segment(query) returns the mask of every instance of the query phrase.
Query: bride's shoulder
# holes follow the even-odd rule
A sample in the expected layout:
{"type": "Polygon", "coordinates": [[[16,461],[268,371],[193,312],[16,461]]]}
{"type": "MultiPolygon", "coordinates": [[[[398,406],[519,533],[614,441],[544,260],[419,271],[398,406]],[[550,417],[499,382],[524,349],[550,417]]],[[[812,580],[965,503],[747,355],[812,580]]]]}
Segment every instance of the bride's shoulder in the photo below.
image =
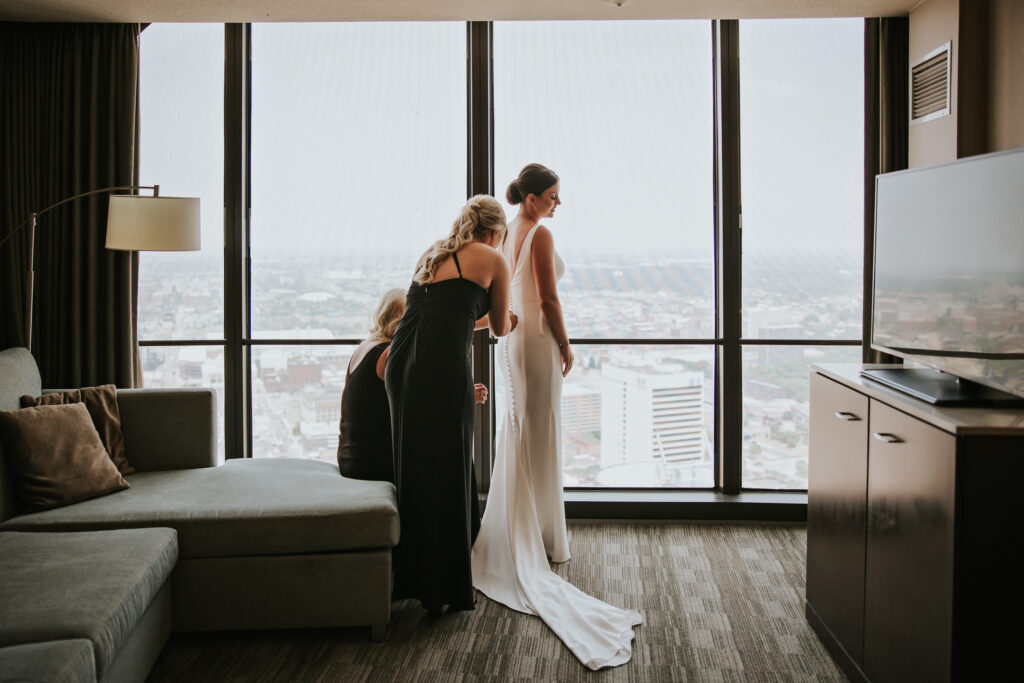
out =
{"type": "Polygon", "coordinates": [[[541,224],[537,226],[533,239],[534,246],[543,248],[548,247],[553,248],[554,241],[552,233],[545,225],[541,224]]]}

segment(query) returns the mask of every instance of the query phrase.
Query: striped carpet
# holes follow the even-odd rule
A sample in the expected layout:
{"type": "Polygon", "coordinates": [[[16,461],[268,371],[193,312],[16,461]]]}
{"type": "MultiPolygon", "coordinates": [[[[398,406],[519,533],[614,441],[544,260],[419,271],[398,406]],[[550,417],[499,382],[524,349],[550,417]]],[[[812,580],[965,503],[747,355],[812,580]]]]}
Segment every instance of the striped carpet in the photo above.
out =
{"type": "Polygon", "coordinates": [[[556,567],[559,574],[583,590],[616,605],[640,610],[646,622],[637,629],[632,661],[620,667],[590,673],[537,618],[519,614],[478,594],[476,611],[432,617],[410,601],[396,603],[386,643],[370,643],[367,629],[173,634],[150,675],[149,682],[406,681],[842,681],[846,680],[808,626],[803,613],[806,534],[804,526],[737,524],[619,524],[570,522],[572,561],[556,567]]]}

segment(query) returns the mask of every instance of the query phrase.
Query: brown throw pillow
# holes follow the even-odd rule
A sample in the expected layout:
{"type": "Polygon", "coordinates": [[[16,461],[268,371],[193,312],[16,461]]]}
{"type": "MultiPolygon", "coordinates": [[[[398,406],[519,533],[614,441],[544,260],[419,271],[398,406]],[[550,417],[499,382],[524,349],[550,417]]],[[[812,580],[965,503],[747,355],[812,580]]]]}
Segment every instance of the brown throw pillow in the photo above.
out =
{"type": "Polygon", "coordinates": [[[80,402],[84,403],[109,457],[122,475],[132,474],[135,470],[125,455],[125,449],[115,385],[108,384],[100,386],[45,394],[38,397],[27,395],[21,397],[22,408],[44,405],[61,405],[80,402]]]}
{"type": "Polygon", "coordinates": [[[0,411],[0,439],[17,494],[30,511],[39,511],[63,506],[128,488],[128,484],[122,477],[108,456],[84,404],[78,402],[64,405],[47,405],[12,411],[0,411]]]}

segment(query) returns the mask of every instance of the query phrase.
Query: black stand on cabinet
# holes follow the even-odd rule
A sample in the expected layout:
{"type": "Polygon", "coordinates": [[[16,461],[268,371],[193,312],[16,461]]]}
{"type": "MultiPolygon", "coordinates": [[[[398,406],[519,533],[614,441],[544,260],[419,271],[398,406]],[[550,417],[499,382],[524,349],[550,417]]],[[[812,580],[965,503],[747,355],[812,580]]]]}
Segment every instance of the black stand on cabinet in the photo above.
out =
{"type": "Polygon", "coordinates": [[[896,367],[898,368],[866,368],[859,372],[863,376],[933,405],[969,407],[1024,407],[1024,398],[1020,397],[942,372],[930,369],[896,367]]]}

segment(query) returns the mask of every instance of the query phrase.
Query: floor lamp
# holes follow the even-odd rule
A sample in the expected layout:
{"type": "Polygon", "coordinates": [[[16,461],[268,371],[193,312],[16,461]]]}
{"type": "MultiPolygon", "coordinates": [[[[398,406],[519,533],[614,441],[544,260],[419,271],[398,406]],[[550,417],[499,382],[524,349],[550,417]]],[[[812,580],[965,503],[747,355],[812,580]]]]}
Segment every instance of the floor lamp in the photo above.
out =
{"type": "Polygon", "coordinates": [[[159,197],[159,185],[149,186],[115,186],[76,194],[30,214],[29,218],[19,224],[0,242],[0,247],[27,225],[29,230],[29,265],[26,281],[26,347],[32,349],[32,324],[35,274],[34,263],[35,235],[38,217],[64,204],[93,195],[122,191],[153,190],[153,196],[127,195],[110,195],[105,245],[107,249],[137,251],[196,251],[200,249],[200,206],[198,198],[159,197]]]}

